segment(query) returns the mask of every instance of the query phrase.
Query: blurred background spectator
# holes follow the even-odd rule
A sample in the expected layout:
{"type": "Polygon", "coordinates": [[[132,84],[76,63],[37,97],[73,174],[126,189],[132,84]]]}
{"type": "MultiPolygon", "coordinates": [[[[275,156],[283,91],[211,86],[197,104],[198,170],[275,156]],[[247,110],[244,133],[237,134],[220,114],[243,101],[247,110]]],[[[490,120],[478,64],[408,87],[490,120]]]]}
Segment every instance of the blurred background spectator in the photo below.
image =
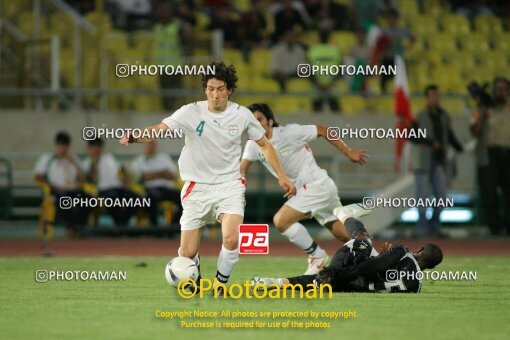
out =
{"type": "Polygon", "coordinates": [[[279,84],[281,92],[286,92],[286,81],[290,78],[297,77],[297,66],[306,62],[306,52],[304,47],[300,44],[296,33],[290,30],[280,37],[280,42],[274,45],[271,49],[271,73],[273,77],[279,84]]]}
{"type": "MultiPolygon", "coordinates": [[[[416,199],[421,199],[425,201],[431,192],[433,198],[445,202],[447,197],[448,182],[449,182],[447,170],[449,165],[448,153],[449,145],[453,146],[457,152],[462,152],[463,148],[456,136],[451,125],[451,120],[449,114],[440,106],[440,95],[439,88],[435,85],[430,85],[425,88],[426,104],[425,109],[417,114],[416,127],[426,131],[426,138],[422,139],[413,139],[414,145],[412,153],[413,159],[412,163],[415,176],[416,186],[416,199]]],[[[432,217],[427,218],[427,207],[418,207],[419,218],[417,226],[419,237],[435,236],[443,236],[442,226],[440,220],[440,215],[443,210],[442,206],[438,205],[432,209],[432,217]]]]}
{"type": "MultiPolygon", "coordinates": [[[[98,192],[98,197],[115,199],[119,198],[134,199],[138,197],[135,193],[128,189],[128,181],[129,179],[125,170],[112,154],[103,152],[104,142],[101,138],[88,141],[87,152],[88,157],[83,160],[82,166],[86,175],[87,181],[96,184],[98,192]]],[[[126,227],[131,217],[135,215],[136,209],[124,205],[122,206],[115,206],[107,207],[107,211],[113,219],[116,226],[122,227],[126,227]]]]}
{"type": "MultiPolygon", "coordinates": [[[[318,112],[322,111],[324,105],[334,112],[339,112],[340,108],[338,98],[332,92],[334,86],[337,80],[337,76],[325,74],[322,71],[320,74],[316,74],[311,78],[315,88],[315,99],[313,99],[313,107],[314,111],[318,112]]],[[[319,34],[320,43],[310,46],[310,47],[307,53],[307,58],[310,64],[315,65],[339,65],[342,59],[340,49],[329,42],[330,35],[330,31],[321,31],[319,34]]]]}
{"type": "MultiPolygon", "coordinates": [[[[180,194],[180,190],[176,187],[175,182],[179,179],[178,168],[169,156],[164,153],[156,153],[157,147],[157,142],[153,141],[144,145],[144,154],[137,157],[132,161],[131,167],[136,181],[143,184],[146,194],[150,198],[151,206],[147,209],[150,221],[153,226],[158,226],[159,204],[164,201],[168,201],[173,202],[178,213],[182,212],[180,194]]],[[[173,221],[179,221],[179,215],[174,214],[173,221]]]]}
{"type": "MultiPolygon", "coordinates": [[[[189,43],[188,39],[190,39],[192,32],[192,28],[187,22],[182,22],[179,18],[175,17],[175,10],[171,3],[162,3],[158,5],[158,19],[157,23],[154,27],[154,33],[156,41],[156,57],[158,64],[165,65],[182,65],[185,59],[184,57],[186,54],[185,42],[189,43]]],[[[159,75],[161,90],[177,90],[182,88],[182,75],[177,74],[169,75],[164,73],[159,75]]],[[[176,97],[168,94],[163,97],[163,106],[165,110],[172,110],[177,109],[176,97]]]]}
{"type": "Polygon", "coordinates": [[[80,186],[85,182],[85,175],[81,168],[79,158],[70,152],[71,138],[68,133],[63,131],[57,133],[55,137],[55,148],[54,153],[43,154],[38,160],[33,171],[36,182],[40,185],[45,185],[49,186],[50,193],[55,199],[55,203],[59,212],[67,223],[68,232],[72,231],[77,232],[83,229],[86,225],[89,211],[89,207],[81,207],[73,206],[69,209],[64,206],[60,203],[61,198],[68,197],[72,199],[87,196],[80,186]]]}

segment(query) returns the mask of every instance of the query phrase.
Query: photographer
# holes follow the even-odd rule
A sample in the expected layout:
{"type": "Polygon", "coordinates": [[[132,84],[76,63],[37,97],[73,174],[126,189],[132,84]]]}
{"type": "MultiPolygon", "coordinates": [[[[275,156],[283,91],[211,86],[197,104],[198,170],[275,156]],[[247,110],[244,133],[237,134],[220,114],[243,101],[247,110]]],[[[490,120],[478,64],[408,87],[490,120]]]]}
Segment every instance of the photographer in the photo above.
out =
{"type": "Polygon", "coordinates": [[[476,91],[471,91],[473,96],[481,103],[481,114],[475,115],[476,119],[472,127],[472,131],[483,145],[486,140],[488,164],[479,174],[483,179],[480,184],[483,190],[481,190],[482,200],[486,210],[490,230],[495,235],[510,234],[510,111],[508,99],[509,91],[509,83],[507,79],[501,78],[496,78],[493,83],[493,98],[486,93],[484,87],[476,91]],[[504,213],[501,212],[501,201],[497,189],[501,190],[503,202],[504,213]]]}

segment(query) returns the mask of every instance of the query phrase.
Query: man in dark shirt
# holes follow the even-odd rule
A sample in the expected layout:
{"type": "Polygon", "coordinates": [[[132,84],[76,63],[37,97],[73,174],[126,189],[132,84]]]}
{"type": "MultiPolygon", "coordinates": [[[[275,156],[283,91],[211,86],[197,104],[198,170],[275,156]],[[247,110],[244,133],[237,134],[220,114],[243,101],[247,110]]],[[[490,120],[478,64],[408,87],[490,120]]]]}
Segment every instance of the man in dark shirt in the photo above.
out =
{"type": "Polygon", "coordinates": [[[379,256],[372,246],[372,241],[362,222],[355,218],[366,214],[363,208],[354,204],[341,208],[335,212],[353,238],[342,246],[332,258],[330,265],[316,275],[304,275],[287,278],[268,278],[256,277],[252,280],[252,284],[262,284],[269,288],[279,287],[284,289],[286,284],[297,285],[302,285],[305,291],[324,284],[331,284],[333,292],[388,292],[419,293],[421,289],[422,269],[431,269],[441,263],[443,255],[441,249],[435,244],[427,244],[415,253],[411,252],[406,246],[400,245],[393,247],[385,245],[386,249],[379,256]]]}
{"type": "Polygon", "coordinates": [[[412,143],[412,164],[416,182],[416,198],[424,200],[428,198],[429,190],[429,185],[432,189],[432,195],[436,198],[438,202],[442,201],[443,203],[433,207],[433,213],[430,220],[426,218],[426,207],[419,206],[418,232],[419,236],[442,236],[440,217],[447,196],[448,182],[447,171],[450,165],[447,156],[449,144],[458,152],[462,152],[463,148],[454,133],[449,115],[440,105],[440,95],[439,88],[435,85],[428,85],[425,90],[425,94],[427,101],[426,109],[418,113],[414,128],[418,128],[423,130],[427,133],[425,138],[409,138],[412,143]]]}

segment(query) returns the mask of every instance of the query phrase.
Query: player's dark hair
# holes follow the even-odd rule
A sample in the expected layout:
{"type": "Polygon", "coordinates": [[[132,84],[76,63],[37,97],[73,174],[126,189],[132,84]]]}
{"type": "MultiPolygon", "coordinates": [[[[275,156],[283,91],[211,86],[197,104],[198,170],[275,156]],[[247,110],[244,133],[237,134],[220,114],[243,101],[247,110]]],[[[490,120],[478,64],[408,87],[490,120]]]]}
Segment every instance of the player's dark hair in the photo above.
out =
{"type": "Polygon", "coordinates": [[[271,109],[268,104],[264,103],[255,103],[251,105],[247,108],[253,113],[257,111],[261,112],[263,115],[267,120],[271,119],[273,122],[273,127],[278,127],[279,123],[276,122],[273,111],[271,109]]]}
{"type": "Polygon", "coordinates": [[[55,144],[71,145],[71,139],[70,135],[67,132],[61,131],[57,133],[55,137],[55,144]]]}
{"type": "Polygon", "coordinates": [[[439,87],[435,84],[430,84],[426,86],[424,92],[424,96],[427,97],[430,91],[438,91],[439,89],[439,87]]]}
{"type": "Polygon", "coordinates": [[[420,255],[419,260],[420,265],[421,269],[432,269],[442,262],[443,256],[442,250],[436,245],[431,243],[427,243],[423,248],[420,255]]]}
{"type": "Polygon", "coordinates": [[[208,80],[212,79],[216,79],[225,82],[227,89],[234,91],[237,86],[236,84],[238,80],[235,67],[232,65],[228,66],[222,61],[220,62],[213,62],[209,65],[214,69],[214,74],[205,73],[202,77],[202,86],[205,90],[207,87],[208,80]]]}
{"type": "Polygon", "coordinates": [[[318,273],[316,278],[319,285],[328,284],[332,284],[335,278],[335,272],[336,274],[334,267],[330,266],[326,266],[318,273]]]}
{"type": "Polygon", "coordinates": [[[102,147],[104,145],[104,141],[100,138],[94,138],[96,139],[89,140],[88,143],[89,146],[93,146],[102,147]]]}

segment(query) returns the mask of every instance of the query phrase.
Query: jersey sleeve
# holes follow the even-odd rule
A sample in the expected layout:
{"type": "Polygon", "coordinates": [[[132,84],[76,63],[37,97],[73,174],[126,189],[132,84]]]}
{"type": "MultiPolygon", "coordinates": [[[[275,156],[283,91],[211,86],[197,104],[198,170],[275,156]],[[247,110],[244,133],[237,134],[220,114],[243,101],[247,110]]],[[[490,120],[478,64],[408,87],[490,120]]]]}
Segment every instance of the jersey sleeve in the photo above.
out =
{"type": "Polygon", "coordinates": [[[190,118],[189,112],[193,104],[189,104],[185,105],[180,108],[167,118],[163,119],[162,123],[166,125],[168,128],[173,129],[182,129],[184,130],[188,124],[187,123],[189,120],[189,116],[190,118]]]}
{"type": "Polygon", "coordinates": [[[290,124],[286,126],[286,133],[290,137],[294,139],[298,139],[304,143],[307,143],[311,141],[316,139],[318,134],[317,125],[306,125],[290,124]]]}
{"type": "Polygon", "coordinates": [[[249,139],[254,141],[256,142],[263,138],[265,134],[265,130],[264,129],[260,124],[259,122],[247,108],[246,111],[247,120],[246,125],[246,129],[248,136],[249,139]]]}
{"type": "Polygon", "coordinates": [[[36,175],[45,175],[46,169],[47,171],[48,163],[51,158],[51,156],[47,154],[43,154],[38,160],[35,165],[33,172],[36,175]]]}
{"type": "Polygon", "coordinates": [[[259,159],[258,150],[258,146],[255,141],[251,140],[248,140],[245,146],[242,158],[251,161],[256,161],[259,159]]]}

